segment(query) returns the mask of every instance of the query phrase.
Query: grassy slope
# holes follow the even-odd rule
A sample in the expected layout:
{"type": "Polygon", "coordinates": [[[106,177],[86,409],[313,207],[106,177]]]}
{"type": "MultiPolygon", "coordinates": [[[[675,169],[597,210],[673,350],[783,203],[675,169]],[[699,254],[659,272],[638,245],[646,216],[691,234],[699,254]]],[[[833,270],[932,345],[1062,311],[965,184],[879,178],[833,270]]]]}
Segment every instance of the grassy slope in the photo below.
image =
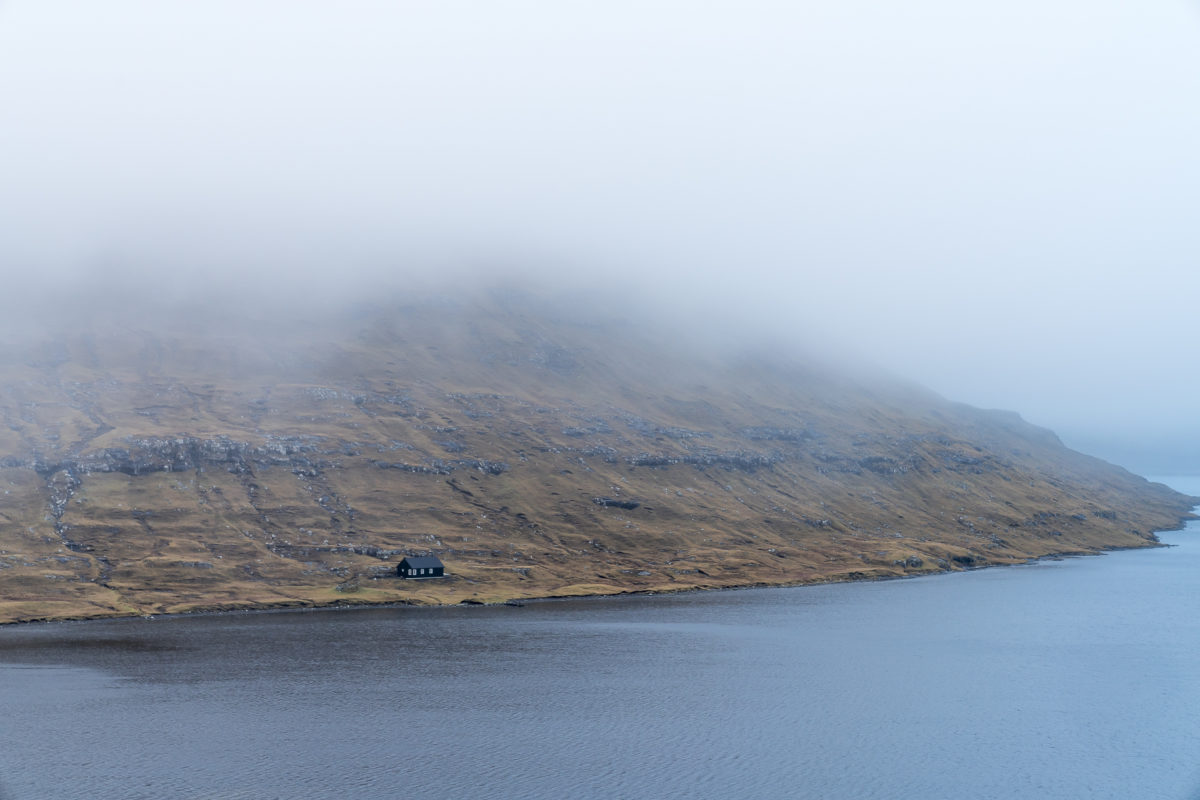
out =
{"type": "Polygon", "coordinates": [[[894,576],[1149,544],[1155,531],[1176,526],[1192,501],[1112,466],[1067,450],[1050,434],[1009,415],[955,405],[908,386],[863,383],[787,360],[680,356],[623,326],[534,313],[495,298],[479,303],[361,309],[354,317],[293,319],[287,327],[199,317],[117,326],[105,321],[0,352],[0,487],[0,621],[332,602],[453,602],[627,591],[653,591],[894,576]],[[162,443],[185,439],[281,449],[279,457],[181,462],[162,443]],[[404,582],[389,576],[404,553],[441,555],[452,577],[438,582],[404,582]],[[110,471],[114,449],[142,458],[133,470],[110,471]]]}

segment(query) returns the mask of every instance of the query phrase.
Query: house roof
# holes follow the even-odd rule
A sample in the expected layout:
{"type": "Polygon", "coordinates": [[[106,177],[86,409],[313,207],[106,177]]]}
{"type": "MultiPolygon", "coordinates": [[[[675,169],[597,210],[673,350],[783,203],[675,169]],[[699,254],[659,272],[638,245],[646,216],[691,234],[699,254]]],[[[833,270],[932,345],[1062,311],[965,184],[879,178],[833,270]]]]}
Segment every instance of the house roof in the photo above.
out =
{"type": "Polygon", "coordinates": [[[406,563],[410,568],[438,568],[443,567],[443,563],[437,557],[429,556],[407,556],[401,562],[402,564],[406,563]]]}

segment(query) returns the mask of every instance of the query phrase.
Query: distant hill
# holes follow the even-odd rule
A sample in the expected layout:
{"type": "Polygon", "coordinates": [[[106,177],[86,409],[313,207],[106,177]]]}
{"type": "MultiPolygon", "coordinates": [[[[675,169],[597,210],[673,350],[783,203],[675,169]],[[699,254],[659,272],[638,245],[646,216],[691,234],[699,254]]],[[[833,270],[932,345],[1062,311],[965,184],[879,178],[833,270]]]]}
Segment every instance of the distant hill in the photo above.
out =
{"type": "Polygon", "coordinates": [[[1025,423],[1016,414],[972,409],[895,380],[852,375],[794,356],[679,347],[658,327],[497,291],[471,299],[414,301],[382,299],[347,310],[256,313],[209,306],[112,306],[61,319],[44,331],[14,333],[0,350],[0,621],[314,604],[491,602],[520,598],[881,578],[1019,562],[1033,557],[1153,544],[1155,530],[1177,528],[1196,500],[1064,447],[1053,433],[1025,423]],[[406,555],[438,555],[449,576],[437,581],[399,581],[394,566],[406,555]]]}

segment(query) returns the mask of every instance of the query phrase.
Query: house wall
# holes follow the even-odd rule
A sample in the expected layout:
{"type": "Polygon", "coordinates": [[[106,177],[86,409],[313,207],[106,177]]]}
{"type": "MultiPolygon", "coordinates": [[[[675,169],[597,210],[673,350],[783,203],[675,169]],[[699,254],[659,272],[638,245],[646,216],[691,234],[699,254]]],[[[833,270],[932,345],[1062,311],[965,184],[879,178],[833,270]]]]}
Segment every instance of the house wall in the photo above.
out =
{"type": "Polygon", "coordinates": [[[401,578],[410,579],[432,578],[437,577],[444,577],[444,567],[438,568],[403,568],[398,566],[398,573],[401,578]]]}

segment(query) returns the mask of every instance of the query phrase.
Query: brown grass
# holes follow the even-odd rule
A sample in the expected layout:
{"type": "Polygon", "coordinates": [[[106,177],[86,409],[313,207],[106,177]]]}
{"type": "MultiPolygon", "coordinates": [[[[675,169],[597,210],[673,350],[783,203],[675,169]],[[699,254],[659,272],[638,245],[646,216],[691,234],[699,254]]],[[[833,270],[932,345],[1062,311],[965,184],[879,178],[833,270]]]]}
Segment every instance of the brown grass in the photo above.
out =
{"type": "Polygon", "coordinates": [[[625,329],[575,325],[491,304],[453,310],[376,313],[341,327],[319,322],[236,346],[221,336],[108,330],[0,356],[0,455],[10,466],[0,470],[0,621],[328,604],[498,602],[510,599],[881,578],[1020,562],[1032,557],[1154,544],[1153,531],[1176,527],[1193,501],[1062,446],[1054,436],[1008,415],[976,411],[906,387],[854,382],[811,366],[747,360],[732,365],[672,355],[625,329]],[[181,472],[155,470],[136,475],[80,469],[78,465],[107,448],[135,449],[144,438],[230,439],[257,447],[285,437],[307,437],[317,451],[277,465],[203,463],[181,472]],[[443,581],[399,581],[393,566],[405,554],[438,554],[451,575],[443,581]],[[597,505],[601,497],[638,503],[637,508],[597,505]],[[503,472],[477,469],[470,462],[503,462],[503,472]]]}

